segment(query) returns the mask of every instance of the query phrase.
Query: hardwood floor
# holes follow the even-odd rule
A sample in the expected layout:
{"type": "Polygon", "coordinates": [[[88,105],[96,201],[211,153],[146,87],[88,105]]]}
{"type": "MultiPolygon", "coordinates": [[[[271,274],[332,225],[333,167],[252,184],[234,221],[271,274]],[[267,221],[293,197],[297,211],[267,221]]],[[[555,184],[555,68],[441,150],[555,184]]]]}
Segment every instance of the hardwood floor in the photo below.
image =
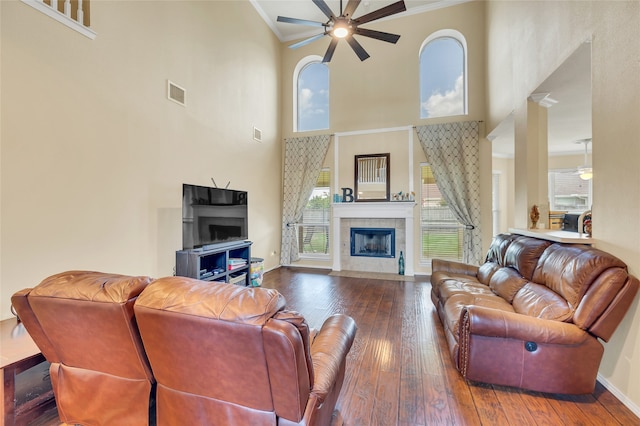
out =
{"type": "Polygon", "coordinates": [[[358,327],[356,339],[348,357],[345,380],[337,406],[339,412],[334,425],[396,425],[400,426],[435,425],[640,425],[640,419],[599,383],[592,395],[572,396],[540,393],[465,381],[453,365],[437,314],[430,298],[430,285],[423,277],[415,282],[350,278],[330,276],[326,272],[291,268],[281,268],[265,274],[263,287],[278,289],[286,298],[288,307],[302,313],[312,327],[319,328],[324,320],[334,313],[344,313],[354,317],[358,327]]]}
{"type": "MultiPolygon", "coordinates": [[[[311,327],[319,329],[326,318],[336,313],[344,313],[354,317],[358,327],[357,336],[348,357],[346,374],[333,426],[492,425],[640,425],[640,419],[600,384],[592,395],[572,396],[540,393],[465,381],[452,364],[440,323],[430,298],[430,285],[423,277],[414,282],[339,277],[331,276],[325,271],[291,268],[280,268],[265,274],[262,286],[277,289],[286,297],[288,308],[302,312],[311,327]]],[[[35,424],[46,426],[59,425],[54,416],[35,424]]]]}

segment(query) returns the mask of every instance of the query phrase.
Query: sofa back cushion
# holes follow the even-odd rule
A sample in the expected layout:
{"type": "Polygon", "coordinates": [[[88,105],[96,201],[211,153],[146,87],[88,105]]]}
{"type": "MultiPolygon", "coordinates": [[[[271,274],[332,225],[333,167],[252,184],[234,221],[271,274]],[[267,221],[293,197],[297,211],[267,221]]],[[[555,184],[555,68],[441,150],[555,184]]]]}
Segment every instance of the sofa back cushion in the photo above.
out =
{"type": "Polygon", "coordinates": [[[497,270],[492,276],[489,283],[490,288],[493,292],[507,301],[507,302],[512,303],[515,295],[528,281],[522,277],[519,272],[514,269],[504,267],[497,270]]]}
{"type": "Polygon", "coordinates": [[[534,317],[551,320],[564,321],[571,317],[572,311],[568,305],[566,300],[556,293],[543,285],[538,284],[531,282],[527,282],[514,296],[512,304],[515,312],[534,317]]]}
{"type": "Polygon", "coordinates": [[[491,279],[494,273],[503,267],[497,263],[493,262],[486,262],[479,266],[477,273],[477,278],[480,283],[487,285],[489,285],[491,279]]]}
{"type": "Polygon", "coordinates": [[[513,234],[500,234],[493,237],[492,242],[485,258],[485,263],[479,266],[477,275],[478,281],[484,284],[489,285],[492,275],[505,265],[505,254],[510,244],[520,236],[513,234]]]}
{"type": "Polygon", "coordinates": [[[495,263],[501,266],[504,266],[504,257],[507,249],[513,240],[519,237],[515,234],[500,234],[493,237],[492,241],[486,256],[485,262],[490,263],[488,262],[495,263]]]}
{"type": "MultiPolygon", "coordinates": [[[[603,272],[611,268],[623,268],[626,272],[626,264],[612,255],[589,246],[564,244],[554,244],[547,249],[542,256],[534,273],[532,281],[545,286],[565,299],[571,310],[575,311],[589,288],[603,272]]],[[[613,293],[618,289],[612,289],[613,293]]]]}
{"type": "Polygon", "coordinates": [[[510,243],[505,253],[504,260],[504,266],[511,267],[517,270],[522,276],[528,280],[532,280],[534,271],[543,253],[552,243],[549,241],[523,236],[519,236],[510,243]]]}

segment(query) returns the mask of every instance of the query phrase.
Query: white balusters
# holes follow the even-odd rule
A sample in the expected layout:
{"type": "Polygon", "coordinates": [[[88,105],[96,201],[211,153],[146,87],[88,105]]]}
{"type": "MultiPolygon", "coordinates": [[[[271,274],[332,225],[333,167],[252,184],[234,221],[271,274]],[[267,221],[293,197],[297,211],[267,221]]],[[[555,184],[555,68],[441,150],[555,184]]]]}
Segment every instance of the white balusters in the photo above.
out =
{"type": "Polygon", "coordinates": [[[45,14],[63,24],[73,29],[91,39],[95,39],[96,33],[87,26],[84,25],[84,17],[83,4],[90,0],[77,0],[78,6],[75,19],[72,15],[72,5],[71,0],[64,0],[62,13],[58,10],[59,0],[49,0],[47,4],[44,0],[20,0],[24,3],[45,14]]]}
{"type": "Polygon", "coordinates": [[[84,13],[82,7],[83,0],[78,0],[77,19],[76,19],[78,23],[83,24],[84,22],[84,13]]]}

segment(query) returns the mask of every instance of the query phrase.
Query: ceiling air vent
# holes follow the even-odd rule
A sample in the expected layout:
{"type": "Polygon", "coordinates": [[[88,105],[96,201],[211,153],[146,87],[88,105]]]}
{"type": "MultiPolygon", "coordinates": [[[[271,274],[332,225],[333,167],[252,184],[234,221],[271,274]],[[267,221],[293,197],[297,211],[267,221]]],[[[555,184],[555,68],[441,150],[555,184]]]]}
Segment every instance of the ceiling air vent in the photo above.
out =
{"type": "Polygon", "coordinates": [[[167,79],[167,93],[168,99],[173,101],[181,105],[186,106],[186,90],[167,79]]]}

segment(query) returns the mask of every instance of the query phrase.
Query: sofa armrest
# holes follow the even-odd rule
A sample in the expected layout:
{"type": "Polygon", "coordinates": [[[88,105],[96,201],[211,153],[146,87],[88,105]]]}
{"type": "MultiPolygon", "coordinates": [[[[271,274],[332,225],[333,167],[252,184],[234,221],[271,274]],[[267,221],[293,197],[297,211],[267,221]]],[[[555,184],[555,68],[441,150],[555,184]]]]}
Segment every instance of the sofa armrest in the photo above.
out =
{"type": "Polygon", "coordinates": [[[314,385],[311,391],[321,403],[326,396],[330,392],[343,365],[354,340],[357,328],[354,320],[349,316],[338,314],[327,319],[313,341],[311,348],[311,354],[314,370],[314,385]]]}
{"type": "Polygon", "coordinates": [[[575,325],[558,321],[542,319],[512,312],[472,305],[464,308],[461,312],[459,331],[460,339],[465,339],[463,336],[474,335],[529,341],[539,343],[572,345],[581,343],[589,338],[589,334],[575,325]]]}
{"type": "Polygon", "coordinates": [[[458,274],[462,274],[476,277],[478,272],[479,267],[474,265],[467,264],[460,262],[438,259],[432,259],[432,273],[437,272],[445,272],[458,274]]]}

